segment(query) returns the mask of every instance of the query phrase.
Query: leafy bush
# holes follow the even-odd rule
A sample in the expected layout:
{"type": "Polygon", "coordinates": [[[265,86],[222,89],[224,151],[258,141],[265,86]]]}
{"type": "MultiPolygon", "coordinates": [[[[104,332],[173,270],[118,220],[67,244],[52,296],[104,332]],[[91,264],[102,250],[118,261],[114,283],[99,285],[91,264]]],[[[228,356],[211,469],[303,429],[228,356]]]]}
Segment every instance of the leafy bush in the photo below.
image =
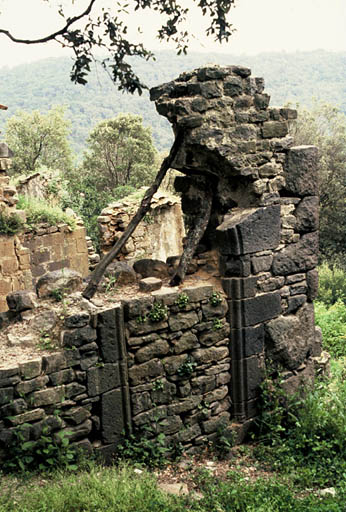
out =
{"type": "Polygon", "coordinates": [[[19,216],[15,214],[9,215],[5,214],[5,213],[0,211],[0,235],[5,235],[10,236],[15,234],[19,232],[23,229],[24,225],[23,221],[21,220],[19,216]]]}
{"type": "Polygon", "coordinates": [[[333,379],[329,382],[317,382],[313,390],[306,391],[304,397],[286,396],[281,387],[268,380],[263,385],[261,416],[258,422],[260,444],[257,448],[257,456],[266,461],[270,461],[274,469],[296,474],[296,483],[311,485],[334,485],[342,478],[346,470],[346,386],[344,362],[340,362],[334,370],[333,379]]]}
{"type": "Polygon", "coordinates": [[[36,470],[43,471],[47,471],[55,469],[58,467],[76,471],[77,467],[75,463],[77,459],[77,455],[76,450],[71,447],[67,435],[62,431],[58,432],[56,439],[48,433],[48,427],[44,428],[42,434],[38,440],[26,440],[25,431],[32,426],[29,424],[24,424],[14,430],[14,435],[5,460],[2,466],[3,471],[7,472],[28,471],[32,471],[36,470]]]}
{"type": "Polygon", "coordinates": [[[346,304],[339,300],[335,304],[328,306],[324,303],[315,302],[315,316],[316,324],[321,327],[323,335],[323,347],[334,357],[346,356],[346,304]]]}
{"type": "Polygon", "coordinates": [[[323,263],[319,268],[319,284],[318,301],[320,301],[327,305],[331,305],[339,301],[343,301],[346,305],[346,272],[342,269],[336,266],[337,265],[330,266],[326,263],[323,263]]]}
{"type": "Polygon", "coordinates": [[[52,206],[45,202],[34,198],[28,198],[24,196],[19,196],[18,207],[26,212],[27,219],[26,224],[33,230],[37,224],[46,223],[52,226],[55,226],[60,223],[65,223],[72,229],[74,229],[76,225],[75,219],[62,211],[62,209],[57,206],[52,206]]]}

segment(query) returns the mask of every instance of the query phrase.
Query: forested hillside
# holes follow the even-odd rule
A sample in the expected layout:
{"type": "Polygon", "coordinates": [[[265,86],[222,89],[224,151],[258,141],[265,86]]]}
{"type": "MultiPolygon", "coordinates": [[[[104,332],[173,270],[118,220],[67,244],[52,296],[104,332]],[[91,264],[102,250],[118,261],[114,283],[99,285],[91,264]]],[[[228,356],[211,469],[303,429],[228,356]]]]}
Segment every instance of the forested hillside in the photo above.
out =
{"type": "MultiPolygon", "coordinates": [[[[72,62],[67,58],[45,60],[12,68],[1,68],[0,97],[2,103],[8,105],[9,109],[1,115],[0,128],[4,126],[7,117],[13,116],[17,109],[31,110],[36,109],[44,112],[55,105],[66,105],[67,116],[72,122],[72,140],[75,151],[81,154],[88,133],[100,120],[111,118],[121,112],[129,112],[142,115],[145,125],[151,126],[155,143],[159,150],[167,150],[173,137],[167,121],[157,114],[146,93],[142,97],[120,93],[102,69],[95,70],[86,86],[73,85],[68,78],[72,62]]],[[[288,53],[266,53],[253,56],[238,56],[222,54],[191,53],[186,56],[177,56],[172,52],[158,52],[156,62],[136,62],[136,69],[143,81],[150,86],[157,85],[174,78],[181,72],[209,63],[230,64],[241,64],[251,67],[253,75],[265,77],[266,90],[271,96],[271,105],[281,105],[289,101],[303,105],[309,105],[313,96],[338,106],[346,113],[346,53],[335,53],[322,51],[288,53]]]]}

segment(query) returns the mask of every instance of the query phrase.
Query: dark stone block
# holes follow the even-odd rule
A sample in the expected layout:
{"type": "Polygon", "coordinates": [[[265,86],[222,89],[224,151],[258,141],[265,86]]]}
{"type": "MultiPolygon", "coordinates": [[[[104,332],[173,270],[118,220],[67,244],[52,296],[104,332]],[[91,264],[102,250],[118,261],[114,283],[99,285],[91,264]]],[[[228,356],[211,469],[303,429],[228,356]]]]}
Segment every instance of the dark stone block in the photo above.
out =
{"type": "Polygon", "coordinates": [[[258,208],[240,209],[234,210],[234,213],[225,216],[225,220],[216,230],[216,239],[220,249],[220,252],[224,254],[237,255],[252,253],[275,248],[280,244],[280,230],[281,226],[280,209],[279,205],[272,206],[258,208]]]}
{"type": "Polygon", "coordinates": [[[233,300],[229,301],[229,322],[232,329],[238,328],[237,329],[261,323],[276,317],[281,313],[281,296],[279,292],[276,292],[259,295],[256,297],[240,300],[233,300]]]}
{"type": "Polygon", "coordinates": [[[121,307],[117,307],[103,312],[98,315],[98,335],[100,348],[103,359],[106,363],[118,362],[120,355],[120,346],[124,337],[124,328],[123,311],[121,307]]]}
{"type": "Polygon", "coordinates": [[[301,307],[306,302],[307,298],[305,294],[301,294],[303,295],[297,295],[293,297],[288,298],[288,306],[284,313],[285,315],[295,313],[299,307],[301,307]]]}
{"type": "Polygon", "coordinates": [[[125,426],[124,412],[123,409],[122,393],[121,389],[116,389],[103,394],[101,401],[101,414],[102,436],[103,442],[108,443],[118,442],[125,426]]]}
{"type": "Polygon", "coordinates": [[[262,130],[262,134],[263,138],[279,138],[284,137],[287,135],[288,131],[288,127],[287,122],[273,121],[268,121],[263,123],[262,130]]]}
{"type": "Polygon", "coordinates": [[[63,334],[63,342],[64,346],[69,347],[79,347],[84,344],[87,344],[96,340],[96,330],[88,326],[69,331],[65,331],[63,334]]]}
{"type": "Polygon", "coordinates": [[[108,363],[103,366],[89,369],[87,373],[87,382],[88,392],[89,396],[93,396],[98,395],[115,388],[120,385],[120,381],[119,364],[112,364],[108,363]]]}
{"type": "Polygon", "coordinates": [[[311,271],[307,272],[306,278],[307,284],[307,296],[309,301],[312,301],[316,299],[318,294],[318,290],[319,280],[318,271],[316,270],[309,270],[311,271]]]}
{"type": "Polygon", "coordinates": [[[251,272],[251,262],[249,256],[241,257],[235,257],[223,255],[220,255],[219,262],[219,266],[221,275],[227,277],[248,277],[251,272]]]}
{"type": "Polygon", "coordinates": [[[302,199],[302,200],[298,205],[294,213],[296,218],[295,230],[300,233],[315,231],[319,228],[319,201],[318,197],[314,196],[309,196],[302,199]]]}
{"type": "Polygon", "coordinates": [[[0,389],[0,405],[2,405],[8,403],[12,400],[13,400],[14,395],[14,391],[13,388],[2,388],[4,389],[0,389]]]}
{"type": "Polygon", "coordinates": [[[306,234],[301,236],[300,240],[296,243],[291,244],[287,246],[281,251],[274,255],[273,266],[273,271],[274,275],[285,275],[297,273],[312,269],[317,266],[318,260],[319,245],[318,244],[318,231],[306,234]]]}
{"type": "Polygon", "coordinates": [[[26,290],[21,290],[23,291],[18,291],[8,294],[6,298],[9,309],[13,311],[18,312],[35,309],[38,305],[37,300],[37,295],[33,292],[26,290]]]}
{"type": "Polygon", "coordinates": [[[81,312],[83,313],[75,314],[65,318],[64,322],[64,326],[67,328],[79,328],[84,327],[88,325],[90,319],[90,315],[86,312],[81,312]]]}
{"type": "Polygon", "coordinates": [[[247,278],[224,278],[221,280],[223,289],[226,294],[228,298],[236,299],[240,299],[247,298],[255,296],[256,292],[257,282],[258,277],[249,277],[247,278]]]}
{"type": "Polygon", "coordinates": [[[286,183],[285,188],[288,192],[296,196],[304,197],[305,196],[318,196],[318,177],[317,173],[318,157],[318,149],[314,146],[300,146],[298,147],[293,147],[288,151],[284,171],[284,175],[286,183]]]}
{"type": "Polygon", "coordinates": [[[230,342],[230,346],[232,358],[238,360],[249,357],[256,354],[263,352],[264,346],[264,328],[263,324],[255,327],[251,327],[240,329],[231,329],[230,342]]]}

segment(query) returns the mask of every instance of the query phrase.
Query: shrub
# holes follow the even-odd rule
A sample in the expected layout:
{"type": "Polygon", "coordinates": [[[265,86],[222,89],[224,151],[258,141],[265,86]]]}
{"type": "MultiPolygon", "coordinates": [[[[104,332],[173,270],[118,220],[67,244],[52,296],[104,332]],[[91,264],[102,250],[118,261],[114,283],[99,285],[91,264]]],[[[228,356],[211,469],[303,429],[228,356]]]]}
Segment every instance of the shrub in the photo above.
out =
{"type": "Polygon", "coordinates": [[[319,268],[319,285],[318,300],[322,302],[327,305],[331,305],[341,300],[346,304],[346,272],[342,269],[336,266],[337,265],[330,266],[326,263],[323,263],[319,268]]]}
{"type": "Polygon", "coordinates": [[[21,220],[19,216],[15,214],[9,215],[5,214],[4,212],[0,212],[0,235],[5,235],[10,236],[15,234],[19,232],[23,229],[24,225],[23,221],[21,220]]]}
{"type": "Polygon", "coordinates": [[[315,317],[317,325],[321,327],[323,335],[323,347],[334,357],[346,356],[346,305],[340,300],[328,307],[325,303],[315,302],[315,317]]]}
{"type": "Polygon", "coordinates": [[[26,212],[27,221],[26,222],[29,227],[34,230],[38,223],[46,223],[52,226],[55,226],[60,223],[65,223],[72,229],[74,229],[76,225],[75,219],[63,212],[63,210],[57,206],[50,206],[47,202],[33,198],[28,198],[24,196],[19,196],[18,207],[26,212]]]}

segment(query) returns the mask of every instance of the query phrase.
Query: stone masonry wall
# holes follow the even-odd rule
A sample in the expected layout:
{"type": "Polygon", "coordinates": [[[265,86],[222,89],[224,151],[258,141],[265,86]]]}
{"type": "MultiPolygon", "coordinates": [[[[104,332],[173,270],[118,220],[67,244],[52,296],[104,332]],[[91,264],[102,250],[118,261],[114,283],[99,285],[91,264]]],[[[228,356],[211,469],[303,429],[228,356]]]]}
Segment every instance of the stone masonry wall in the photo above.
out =
{"type": "Polygon", "coordinates": [[[313,379],[313,358],[321,354],[321,332],[314,324],[314,311],[312,302],[317,293],[318,277],[316,268],[318,261],[318,179],[317,174],[318,152],[315,146],[293,147],[294,140],[288,135],[289,123],[298,116],[294,109],[269,107],[270,96],[264,92],[264,79],[251,77],[251,70],[241,66],[211,66],[181,74],[176,80],[151,89],[151,99],[155,101],[157,110],[171,122],[175,133],[183,133],[183,140],[172,167],[186,175],[175,179],[176,190],[182,192],[182,211],[191,217],[198,216],[204,207],[204,190],[213,190],[212,214],[202,242],[207,248],[218,250],[220,274],[229,305],[229,322],[231,326],[230,345],[232,361],[232,410],[236,419],[243,421],[257,414],[259,386],[264,357],[282,370],[287,389],[295,390],[305,381],[313,379]]]}
{"type": "Polygon", "coordinates": [[[64,350],[11,367],[0,367],[0,458],[5,456],[15,428],[22,426],[24,438],[35,440],[39,438],[45,426],[52,435],[63,429],[73,443],[88,450],[95,450],[106,458],[111,457],[125,430],[139,432],[144,426],[151,428],[154,437],[163,431],[169,443],[181,442],[185,449],[191,453],[200,450],[205,443],[214,439],[220,426],[228,426],[230,415],[230,403],[228,385],[230,378],[230,361],[228,345],[229,327],[225,319],[226,303],[224,299],[212,301],[214,291],[211,286],[188,287],[182,292],[189,298],[181,302],[181,293],[170,290],[160,290],[145,298],[129,300],[94,315],[85,312],[65,317],[62,335],[64,350]],[[164,320],[154,322],[149,318],[155,302],[167,307],[164,320]]]}
{"type": "MultiPolygon", "coordinates": [[[[167,257],[182,254],[182,242],[185,233],[180,201],[179,197],[160,191],[154,195],[150,211],[145,217],[122,250],[119,259],[151,258],[166,261],[167,257]]],[[[138,194],[134,196],[129,196],[106,207],[98,218],[101,247],[103,253],[109,252],[115,242],[123,233],[137,209],[139,204],[138,194]]]]}

